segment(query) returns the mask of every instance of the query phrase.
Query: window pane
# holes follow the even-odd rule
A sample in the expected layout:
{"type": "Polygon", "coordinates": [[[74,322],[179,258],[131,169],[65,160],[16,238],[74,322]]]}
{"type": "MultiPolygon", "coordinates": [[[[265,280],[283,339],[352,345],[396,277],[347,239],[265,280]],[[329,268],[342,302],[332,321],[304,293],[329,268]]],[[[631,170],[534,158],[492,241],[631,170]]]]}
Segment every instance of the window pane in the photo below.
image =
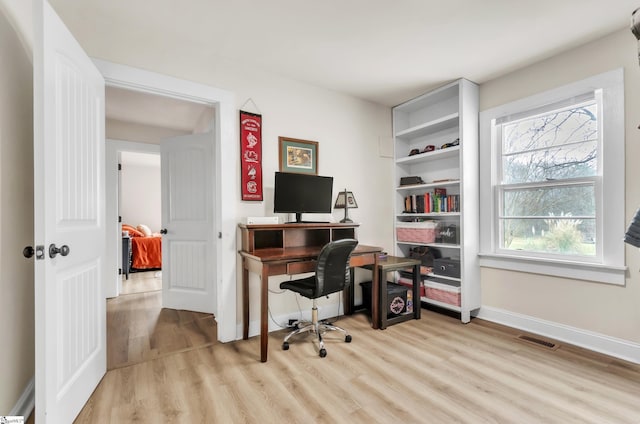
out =
{"type": "Polygon", "coordinates": [[[507,123],[503,125],[503,154],[508,154],[549,148],[570,143],[594,140],[598,138],[597,109],[597,104],[593,101],[589,103],[567,109],[561,109],[533,117],[507,123]]]}
{"type": "Polygon", "coordinates": [[[593,185],[554,186],[526,189],[504,190],[502,216],[507,217],[524,217],[581,216],[595,217],[595,189],[593,185]]]}
{"type": "Polygon", "coordinates": [[[501,220],[503,236],[501,242],[501,248],[511,250],[526,251],[553,254],[592,256],[596,255],[595,219],[573,219],[565,217],[559,217],[554,219],[526,219],[522,218],[501,220]]]}
{"type": "Polygon", "coordinates": [[[504,190],[503,216],[501,220],[502,232],[501,248],[505,249],[537,252],[582,255],[595,255],[596,230],[595,209],[595,190],[593,185],[579,185],[575,186],[560,186],[529,189],[504,190]]]}
{"type": "Polygon", "coordinates": [[[536,182],[593,176],[597,174],[597,140],[582,143],[572,144],[541,150],[503,156],[502,168],[503,172],[503,184],[536,182]]]}
{"type": "Polygon", "coordinates": [[[597,175],[598,167],[597,157],[599,136],[598,132],[597,103],[592,99],[589,102],[505,123],[501,126],[502,148],[502,183],[507,184],[550,181],[597,175]]]}

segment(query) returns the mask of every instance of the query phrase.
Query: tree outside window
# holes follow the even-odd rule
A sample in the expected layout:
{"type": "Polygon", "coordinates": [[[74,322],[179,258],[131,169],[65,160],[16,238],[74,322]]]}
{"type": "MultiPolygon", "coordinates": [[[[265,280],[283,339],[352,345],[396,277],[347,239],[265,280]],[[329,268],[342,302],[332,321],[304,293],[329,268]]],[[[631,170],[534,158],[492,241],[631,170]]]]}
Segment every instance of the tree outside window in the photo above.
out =
{"type": "Polygon", "coordinates": [[[500,248],[510,250],[540,252],[561,255],[579,255],[592,256],[596,254],[596,188],[598,172],[598,155],[600,139],[597,101],[592,96],[589,100],[561,107],[555,105],[531,115],[502,121],[497,128],[501,149],[499,196],[499,208],[500,248]]]}

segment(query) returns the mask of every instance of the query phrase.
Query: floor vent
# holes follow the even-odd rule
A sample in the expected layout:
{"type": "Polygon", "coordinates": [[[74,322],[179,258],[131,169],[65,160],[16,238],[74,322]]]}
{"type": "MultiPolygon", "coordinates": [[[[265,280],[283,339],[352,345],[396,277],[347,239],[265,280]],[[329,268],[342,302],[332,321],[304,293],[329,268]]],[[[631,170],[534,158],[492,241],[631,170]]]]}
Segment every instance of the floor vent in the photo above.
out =
{"type": "Polygon", "coordinates": [[[543,347],[554,350],[556,350],[559,346],[558,344],[545,340],[538,338],[526,335],[518,335],[517,339],[530,343],[543,347]]]}

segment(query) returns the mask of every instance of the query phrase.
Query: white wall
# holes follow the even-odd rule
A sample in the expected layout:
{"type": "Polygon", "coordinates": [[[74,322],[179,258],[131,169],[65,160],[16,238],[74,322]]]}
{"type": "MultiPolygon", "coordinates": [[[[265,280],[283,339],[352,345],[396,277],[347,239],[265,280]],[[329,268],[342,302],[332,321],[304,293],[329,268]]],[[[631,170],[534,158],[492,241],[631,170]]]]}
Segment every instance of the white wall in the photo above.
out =
{"type": "MultiPolygon", "coordinates": [[[[628,267],[628,276],[625,287],[604,284],[486,268],[481,269],[482,305],[509,313],[519,314],[536,319],[583,330],[608,337],[640,343],[640,250],[626,245],[626,263],[628,267]]],[[[623,67],[625,76],[626,190],[626,205],[612,205],[608,207],[624,207],[628,224],[640,204],[640,168],[637,163],[640,156],[640,131],[637,127],[640,122],[640,69],[637,57],[637,45],[634,37],[629,30],[622,30],[596,41],[481,85],[480,90],[481,110],[485,110],[502,104],[613,69],[623,67]]]]}
{"type": "MultiPolygon", "coordinates": [[[[205,84],[235,93],[238,110],[250,97],[260,110],[248,109],[263,114],[263,160],[265,200],[261,202],[241,202],[239,193],[222,201],[234,204],[237,211],[236,224],[248,216],[273,215],[273,176],[278,167],[278,137],[282,136],[319,141],[319,174],[334,176],[335,192],[346,187],[353,191],[360,209],[350,210],[350,217],[362,224],[358,232],[360,242],[391,248],[392,238],[392,210],[390,202],[393,183],[390,179],[392,160],[379,154],[380,140],[388,144],[391,139],[391,121],[389,108],[302,83],[249,67],[237,65],[208,56],[193,46],[149,46],[143,50],[107,38],[93,32],[84,34],[78,29],[74,34],[90,56],[205,84]]],[[[289,294],[271,294],[270,304],[273,316],[286,315],[297,311],[297,304],[289,294]]],[[[252,329],[257,322],[259,302],[257,277],[250,281],[252,329]]],[[[270,280],[270,287],[277,291],[278,277],[270,280]]],[[[240,179],[239,175],[224,175],[222,184],[227,179],[240,179]]],[[[240,294],[240,273],[237,267],[237,293],[240,294]]],[[[343,211],[339,210],[333,214],[339,220],[343,211]]]]}
{"type": "Polygon", "coordinates": [[[7,415],[16,404],[20,396],[34,374],[34,259],[25,259],[22,255],[23,246],[33,245],[33,98],[32,67],[29,57],[12,27],[12,23],[4,12],[4,5],[0,4],[0,56],[2,64],[0,68],[0,204],[0,309],[0,415],[7,415]]]}
{"type": "MultiPolygon", "coordinates": [[[[129,224],[135,227],[141,224],[147,225],[153,232],[159,232],[161,228],[161,183],[160,160],[159,155],[144,155],[156,158],[155,163],[140,164],[136,163],[128,163],[126,159],[127,155],[132,156],[124,152],[122,156],[122,163],[120,193],[120,214],[123,223],[129,224]]],[[[140,152],[134,155],[142,155],[140,152]]]]}

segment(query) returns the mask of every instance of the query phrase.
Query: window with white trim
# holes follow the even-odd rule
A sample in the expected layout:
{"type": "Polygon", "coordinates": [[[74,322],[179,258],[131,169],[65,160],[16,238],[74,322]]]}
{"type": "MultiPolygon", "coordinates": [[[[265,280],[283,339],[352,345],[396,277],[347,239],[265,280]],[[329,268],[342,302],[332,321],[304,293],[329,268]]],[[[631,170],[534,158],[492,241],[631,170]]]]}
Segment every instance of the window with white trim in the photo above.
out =
{"type": "Polygon", "coordinates": [[[624,109],[623,70],[617,70],[482,112],[480,118],[481,164],[492,164],[481,169],[481,265],[523,271],[620,284],[624,283],[624,109]]]}

